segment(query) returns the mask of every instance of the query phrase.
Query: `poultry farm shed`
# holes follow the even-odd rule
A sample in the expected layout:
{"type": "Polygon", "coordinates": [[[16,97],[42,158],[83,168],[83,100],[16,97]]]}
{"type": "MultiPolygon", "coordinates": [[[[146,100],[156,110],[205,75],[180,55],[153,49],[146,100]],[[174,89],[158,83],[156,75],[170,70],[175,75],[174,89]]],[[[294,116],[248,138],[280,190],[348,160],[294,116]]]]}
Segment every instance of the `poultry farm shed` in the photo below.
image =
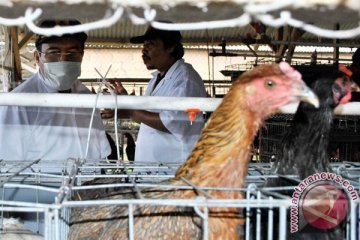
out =
{"type": "MultiPolygon", "coordinates": [[[[238,235],[242,239],[287,239],[289,228],[295,226],[296,219],[289,215],[294,200],[285,192],[292,191],[302,183],[302,179],[292,175],[284,176],[294,181],[294,185],[267,188],[262,186],[267,179],[283,177],[271,173],[271,162],[280,147],[279,140],[291,121],[295,106],[290,109],[281,110],[286,114],[278,114],[267,120],[258,137],[259,157],[249,164],[243,188],[218,188],[198,186],[184,180],[184,185],[164,185],[163,181],[175,176],[179,164],[110,162],[102,161],[96,165],[81,159],[71,159],[48,162],[40,160],[28,162],[24,161],[19,162],[0,160],[0,170],[1,200],[0,239],[7,239],[14,231],[6,230],[7,212],[16,213],[26,228],[32,229],[33,233],[14,232],[20,235],[54,240],[67,239],[71,223],[71,213],[78,208],[84,209],[96,206],[123,206],[128,212],[128,239],[135,239],[134,217],[136,208],[143,205],[185,207],[195,212],[202,239],[209,239],[209,208],[225,208],[239,210],[237,216],[243,224],[238,227],[238,235]],[[142,197],[142,192],[145,188],[193,190],[207,196],[209,191],[235,192],[243,195],[244,199],[215,199],[202,197],[185,199],[154,199],[142,197]],[[93,192],[97,196],[128,187],[139,197],[126,199],[99,199],[91,195],[90,199],[84,198],[79,192],[93,192]],[[265,217],[268,224],[261,224],[265,217]]],[[[56,17],[60,18],[77,16],[88,24],[83,26],[93,43],[105,36],[113,41],[126,42],[129,37],[143,32],[147,23],[152,23],[154,27],[178,29],[184,31],[184,40],[188,42],[199,42],[207,33],[205,29],[218,29],[214,37],[218,42],[224,35],[229,41],[238,42],[239,38],[249,30],[239,33],[239,28],[249,28],[249,24],[255,20],[268,26],[267,33],[273,35],[274,59],[291,59],[291,53],[297,42],[304,42],[309,38],[318,45],[332,46],[336,49],[341,46],[354,47],[360,46],[359,33],[359,16],[360,2],[355,0],[339,1],[333,0],[326,3],[317,0],[299,1],[283,1],[261,0],[250,1],[236,0],[203,0],[199,1],[181,0],[169,2],[160,0],[126,1],[81,0],[43,1],[8,0],[0,2],[0,25],[22,31],[22,39],[17,39],[17,35],[9,31],[12,40],[9,48],[12,52],[10,63],[2,63],[3,70],[11,73],[2,75],[1,83],[8,81],[13,84],[21,80],[21,65],[27,67],[17,50],[33,37],[33,32],[42,32],[34,23],[40,18],[56,17]],[[181,24],[167,25],[155,20],[170,19],[181,24]],[[120,29],[125,29],[120,36],[115,34],[120,29]],[[282,32],[277,30],[284,25],[282,32]],[[235,27],[240,27],[232,31],[228,30],[235,27]],[[115,24],[118,28],[112,29],[115,24]]],[[[331,167],[338,178],[346,179],[346,189],[349,202],[343,224],[345,230],[344,239],[360,239],[360,223],[358,219],[360,212],[358,196],[360,185],[360,163],[356,162],[359,157],[354,153],[358,144],[359,113],[358,106],[350,104],[340,110],[334,122],[332,134],[334,150],[331,167]]],[[[0,98],[0,105],[45,106],[75,106],[83,108],[103,108],[128,107],[136,109],[153,109],[155,103],[158,109],[182,110],[195,106],[203,111],[212,112],[219,103],[219,99],[165,101],[161,103],[145,99],[118,97],[115,104],[113,96],[77,96],[76,101],[69,97],[40,95],[35,99],[25,94],[14,95],[10,93],[1,93],[0,98]]],[[[268,38],[251,39],[260,43],[269,44],[268,38]]],[[[67,29],[53,29],[53,35],[67,29]]],[[[338,51],[334,51],[334,64],[338,56],[338,51]]]]}

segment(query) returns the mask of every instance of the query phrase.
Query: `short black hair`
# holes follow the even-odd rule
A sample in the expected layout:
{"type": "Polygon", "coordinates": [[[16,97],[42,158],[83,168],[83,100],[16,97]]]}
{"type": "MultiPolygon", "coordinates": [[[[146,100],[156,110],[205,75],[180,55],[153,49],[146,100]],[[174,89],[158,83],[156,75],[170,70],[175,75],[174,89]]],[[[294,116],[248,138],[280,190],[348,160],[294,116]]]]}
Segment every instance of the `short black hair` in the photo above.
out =
{"type": "Polygon", "coordinates": [[[163,41],[165,48],[169,48],[174,46],[174,50],[171,52],[171,56],[173,56],[176,60],[181,59],[184,55],[184,50],[183,45],[179,42],[173,43],[175,42],[169,41],[168,41],[165,39],[160,39],[163,41]]]}
{"type": "MultiPolygon", "coordinates": [[[[82,46],[83,50],[85,46],[85,40],[86,42],[88,35],[84,32],[79,32],[77,33],[70,34],[66,34],[59,36],[47,36],[39,34],[36,35],[36,39],[35,44],[37,50],[41,52],[41,46],[44,42],[45,43],[51,42],[61,38],[71,38],[79,40],[82,46]]],[[[70,19],[66,20],[44,20],[40,23],[39,27],[46,28],[51,28],[57,26],[72,26],[81,24],[81,22],[77,20],[73,19],[70,19]]]]}

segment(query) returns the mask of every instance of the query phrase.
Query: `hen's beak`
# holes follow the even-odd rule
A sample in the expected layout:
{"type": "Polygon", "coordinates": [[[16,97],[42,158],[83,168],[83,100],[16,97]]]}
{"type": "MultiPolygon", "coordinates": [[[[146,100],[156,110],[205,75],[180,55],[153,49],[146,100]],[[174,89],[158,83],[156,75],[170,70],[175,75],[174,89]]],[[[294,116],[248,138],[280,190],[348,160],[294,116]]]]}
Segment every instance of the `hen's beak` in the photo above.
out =
{"type": "Polygon", "coordinates": [[[304,84],[297,84],[294,88],[294,94],[300,98],[300,101],[306,102],[313,105],[314,107],[318,108],[319,106],[319,100],[315,93],[308,87],[304,84]]]}

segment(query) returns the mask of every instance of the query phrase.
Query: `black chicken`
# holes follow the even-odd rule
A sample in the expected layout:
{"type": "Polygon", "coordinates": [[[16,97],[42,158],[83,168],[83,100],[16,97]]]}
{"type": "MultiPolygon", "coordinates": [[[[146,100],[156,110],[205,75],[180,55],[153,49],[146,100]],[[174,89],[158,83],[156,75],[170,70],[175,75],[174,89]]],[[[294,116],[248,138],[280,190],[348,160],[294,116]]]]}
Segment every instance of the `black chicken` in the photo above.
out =
{"type": "MultiPolygon", "coordinates": [[[[320,104],[318,108],[303,102],[299,106],[289,130],[282,139],[281,149],[276,160],[273,165],[272,172],[280,176],[275,179],[268,179],[265,184],[265,187],[294,186],[298,185],[298,182],[292,181],[288,178],[286,178],[282,175],[296,175],[301,180],[315,173],[326,172],[332,172],[329,162],[329,152],[330,132],[334,114],[334,108],[340,104],[345,104],[351,99],[351,82],[348,76],[342,72],[337,70],[334,72],[321,73],[323,75],[312,84],[312,88],[319,98],[320,104]]],[[[321,230],[313,227],[308,224],[302,228],[300,232],[294,234],[290,234],[289,239],[314,239],[318,240],[339,239],[344,239],[344,234],[342,226],[327,230],[321,230]]],[[[294,191],[282,191],[290,197],[294,191]]],[[[266,222],[266,215],[264,218],[266,222]]]]}
{"type": "Polygon", "coordinates": [[[323,76],[313,83],[311,88],[318,95],[320,103],[319,109],[305,102],[301,102],[294,116],[292,124],[289,131],[285,135],[282,140],[282,148],[273,166],[273,172],[280,175],[297,175],[302,179],[317,172],[327,172],[331,171],[329,164],[329,158],[328,149],[330,138],[330,131],[334,116],[334,108],[341,104],[347,103],[351,97],[351,82],[347,76],[338,70],[334,78],[334,73],[326,73],[332,74],[332,78],[323,76]]]}

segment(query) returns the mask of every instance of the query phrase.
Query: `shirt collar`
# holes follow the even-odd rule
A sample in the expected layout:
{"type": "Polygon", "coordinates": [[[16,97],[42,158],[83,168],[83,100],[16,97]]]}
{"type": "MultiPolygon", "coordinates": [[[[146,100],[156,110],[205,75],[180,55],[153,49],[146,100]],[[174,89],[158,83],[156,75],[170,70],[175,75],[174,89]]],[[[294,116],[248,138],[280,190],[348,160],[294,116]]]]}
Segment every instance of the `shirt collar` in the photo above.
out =
{"type": "MultiPolygon", "coordinates": [[[[163,78],[167,78],[167,76],[171,76],[172,74],[180,64],[184,62],[184,59],[180,59],[176,61],[168,70],[165,74],[163,78]]],[[[159,71],[157,70],[153,72],[152,71],[152,76],[155,77],[157,77],[157,74],[159,74],[159,71]]]]}

